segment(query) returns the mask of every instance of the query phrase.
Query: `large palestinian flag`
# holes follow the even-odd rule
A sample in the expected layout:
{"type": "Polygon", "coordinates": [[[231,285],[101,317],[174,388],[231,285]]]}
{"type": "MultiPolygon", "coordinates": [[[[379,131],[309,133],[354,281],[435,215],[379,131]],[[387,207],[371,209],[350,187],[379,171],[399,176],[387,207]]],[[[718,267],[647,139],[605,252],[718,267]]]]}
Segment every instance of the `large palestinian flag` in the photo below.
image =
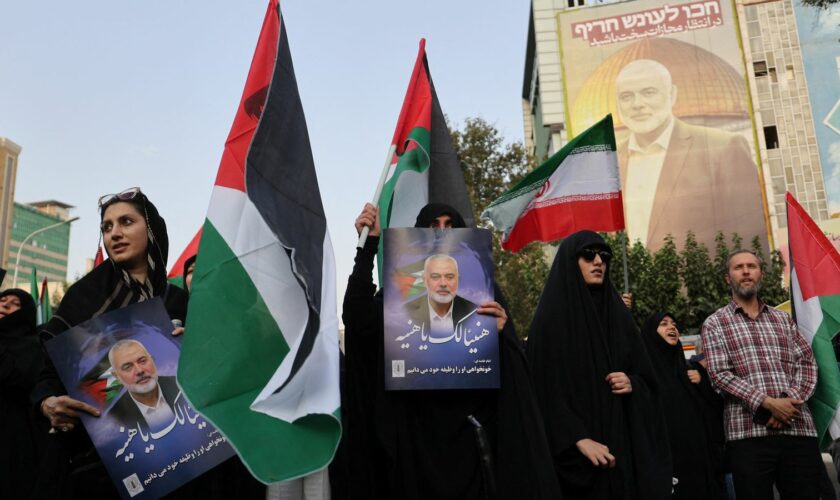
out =
{"type": "Polygon", "coordinates": [[[487,207],[481,216],[503,232],[502,247],[514,253],[532,241],[548,242],[563,238],[571,233],[585,229],[596,231],[616,231],[624,228],[623,207],[614,133],[611,114],[573,139],[560,150],[487,207]]]}
{"type": "Polygon", "coordinates": [[[815,392],[808,402],[814,418],[822,450],[834,439],[840,438],[840,416],[837,411],[840,406],[840,373],[832,344],[832,340],[840,330],[840,255],[816,224],[789,192],[787,198],[787,214],[789,233],[791,294],[795,319],[800,332],[811,344],[818,367],[818,381],[815,392]]]}
{"type": "Polygon", "coordinates": [[[319,191],[304,115],[296,84],[286,33],[277,0],[270,1],[242,98],[223,153],[200,242],[178,374],[179,383],[192,405],[226,436],[255,477],[267,483],[303,476],[329,465],[340,439],[338,330],[334,259],[319,191]]]}
{"type": "Polygon", "coordinates": [[[412,227],[421,208],[431,202],[445,203],[458,210],[468,226],[474,226],[474,218],[464,178],[430,74],[425,49],[425,39],[422,39],[392,141],[392,152],[391,163],[378,202],[382,229],[393,227],[412,227]]]}

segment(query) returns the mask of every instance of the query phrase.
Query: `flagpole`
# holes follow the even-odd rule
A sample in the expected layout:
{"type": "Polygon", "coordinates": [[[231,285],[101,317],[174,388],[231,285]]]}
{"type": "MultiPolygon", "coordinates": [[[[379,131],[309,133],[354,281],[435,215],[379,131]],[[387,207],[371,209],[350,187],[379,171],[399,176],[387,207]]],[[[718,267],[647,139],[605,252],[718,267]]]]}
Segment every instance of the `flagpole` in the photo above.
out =
{"type": "MultiPolygon", "coordinates": [[[[393,157],[396,151],[396,144],[392,144],[389,148],[385,164],[381,173],[373,198],[371,203],[378,207],[379,199],[390,168],[393,157]]],[[[366,242],[370,228],[369,226],[363,226],[357,245],[357,248],[363,248],[366,242]]]]}
{"type": "Polygon", "coordinates": [[[621,243],[622,251],[623,264],[624,278],[624,292],[629,294],[629,281],[627,259],[627,251],[626,230],[621,232],[622,236],[622,245],[621,243]]]}

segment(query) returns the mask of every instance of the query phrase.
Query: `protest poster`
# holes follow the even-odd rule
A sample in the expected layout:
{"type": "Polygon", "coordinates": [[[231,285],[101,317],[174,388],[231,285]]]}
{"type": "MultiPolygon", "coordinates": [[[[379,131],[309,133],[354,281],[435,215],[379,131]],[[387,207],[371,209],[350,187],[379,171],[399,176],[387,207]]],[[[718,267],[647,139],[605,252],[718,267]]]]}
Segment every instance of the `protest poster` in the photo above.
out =
{"type": "Polygon", "coordinates": [[[395,228],[384,231],[384,261],[383,265],[385,390],[396,390],[499,388],[499,344],[495,317],[476,313],[478,305],[494,299],[494,287],[491,236],[490,231],[479,229],[448,229],[395,228]]]}
{"type": "Polygon", "coordinates": [[[171,336],[172,324],[160,298],[156,298],[98,316],[67,331],[46,343],[46,348],[70,397],[87,403],[101,410],[100,418],[81,413],[81,420],[107,470],[123,498],[158,498],[186,483],[232,456],[234,452],[222,435],[191,407],[175,381],[180,350],[180,341],[171,336]]]}

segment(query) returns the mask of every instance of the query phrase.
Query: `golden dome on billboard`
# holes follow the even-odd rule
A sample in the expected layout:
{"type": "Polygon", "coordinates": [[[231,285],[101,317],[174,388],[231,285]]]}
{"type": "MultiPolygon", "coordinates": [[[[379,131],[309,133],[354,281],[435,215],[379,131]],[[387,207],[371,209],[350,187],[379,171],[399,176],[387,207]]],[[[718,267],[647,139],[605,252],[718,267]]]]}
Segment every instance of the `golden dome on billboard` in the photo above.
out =
{"type": "Polygon", "coordinates": [[[634,43],[620,50],[602,62],[583,84],[571,107],[571,120],[575,134],[595,123],[608,113],[612,113],[616,129],[624,127],[620,119],[617,106],[616,77],[626,64],[639,59],[649,59],[660,62],[670,71],[673,83],[677,88],[677,99],[673,109],[674,114],[679,118],[694,117],[745,118],[749,117],[744,79],[733,66],[713,53],[694,45],[676,40],[660,38],[649,38],[634,43]]]}

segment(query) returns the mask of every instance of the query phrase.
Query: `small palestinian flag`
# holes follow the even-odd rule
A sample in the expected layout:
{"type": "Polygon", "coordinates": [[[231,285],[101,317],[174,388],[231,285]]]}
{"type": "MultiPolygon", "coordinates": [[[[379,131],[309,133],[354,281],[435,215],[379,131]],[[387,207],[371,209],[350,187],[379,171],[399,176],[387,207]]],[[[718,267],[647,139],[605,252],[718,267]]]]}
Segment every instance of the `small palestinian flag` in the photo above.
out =
{"type": "Polygon", "coordinates": [[[114,375],[106,352],[106,353],[98,363],[81,378],[80,385],[80,389],[97,402],[100,410],[107,408],[113,399],[119,395],[123,387],[119,380],[114,375]]]}

